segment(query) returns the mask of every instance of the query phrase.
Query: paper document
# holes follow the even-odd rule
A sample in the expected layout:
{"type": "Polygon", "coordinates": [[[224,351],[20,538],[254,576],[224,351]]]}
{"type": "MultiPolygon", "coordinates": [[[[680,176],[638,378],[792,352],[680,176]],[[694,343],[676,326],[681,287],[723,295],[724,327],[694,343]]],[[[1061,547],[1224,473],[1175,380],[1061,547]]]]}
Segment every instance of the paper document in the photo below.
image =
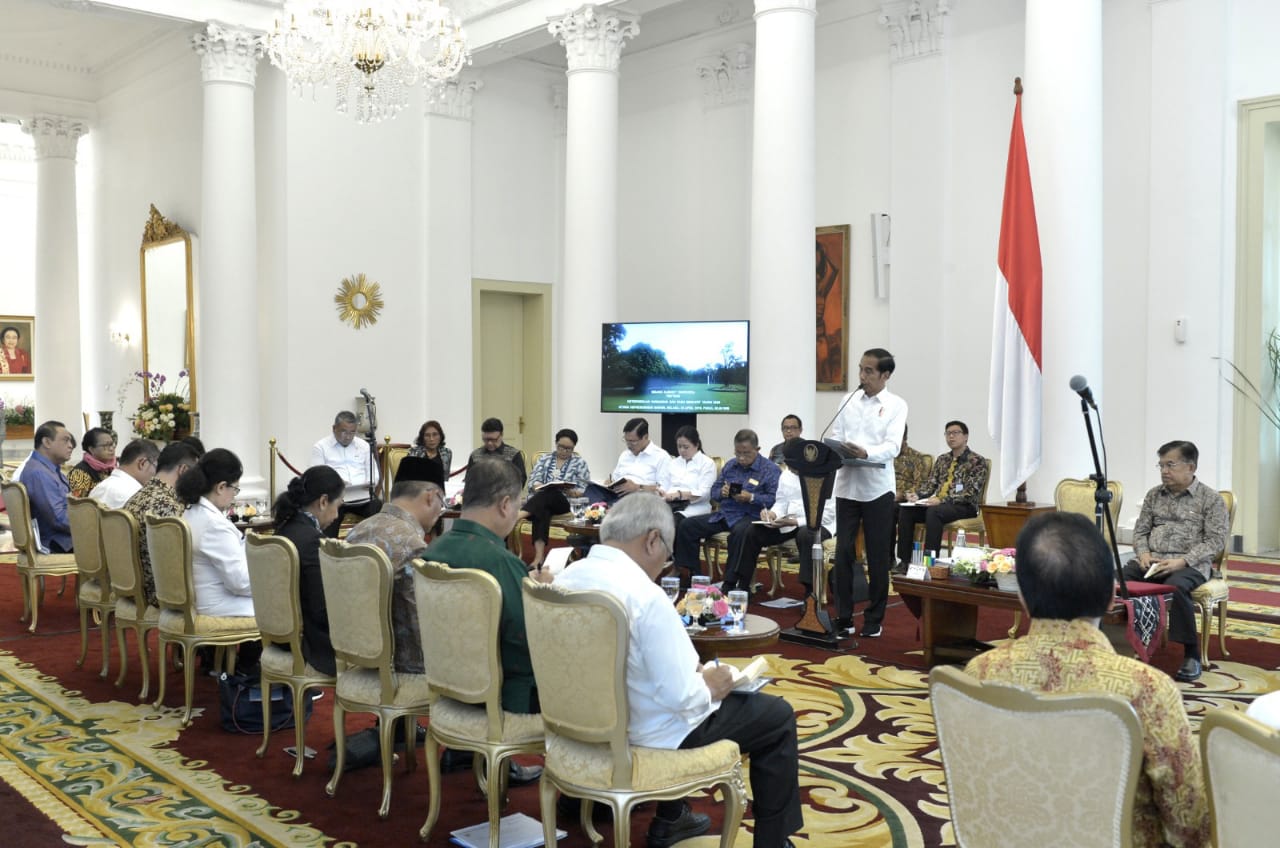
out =
{"type": "Polygon", "coordinates": [[[575,484],[573,481],[561,480],[553,480],[533,486],[535,491],[539,491],[550,488],[573,488],[575,484]]]}
{"type": "Polygon", "coordinates": [[[1161,566],[1161,562],[1157,561],[1154,561],[1144,575],[1144,580],[1151,577],[1161,566]]]}
{"type": "Polygon", "coordinates": [[[731,665],[727,666],[730,670],[733,678],[734,690],[746,689],[758,679],[767,668],[767,661],[765,657],[757,657],[741,669],[731,665]]]}
{"type": "Polygon", "coordinates": [[[567,566],[569,557],[573,552],[573,547],[559,547],[548,549],[544,558],[541,570],[548,571],[553,575],[557,575],[567,566]]]}
{"type": "Polygon", "coordinates": [[[774,609],[784,609],[796,607],[805,605],[802,600],[784,597],[760,603],[761,606],[774,609]]]}
{"type": "MultiPolygon", "coordinates": [[[[544,845],[543,828],[541,822],[523,813],[515,813],[501,818],[499,822],[499,848],[536,848],[544,845]]],[[[483,823],[453,831],[451,841],[465,848],[487,848],[489,844],[489,825],[487,821],[483,823]]],[[[565,830],[556,829],[556,840],[562,839],[567,835],[565,830]]]]}

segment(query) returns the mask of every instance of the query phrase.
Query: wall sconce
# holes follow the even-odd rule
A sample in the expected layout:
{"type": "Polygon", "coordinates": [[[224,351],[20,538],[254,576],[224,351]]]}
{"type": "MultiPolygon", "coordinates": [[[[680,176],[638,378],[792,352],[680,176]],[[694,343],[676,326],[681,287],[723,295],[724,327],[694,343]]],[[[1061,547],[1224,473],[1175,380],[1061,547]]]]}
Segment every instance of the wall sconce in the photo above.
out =
{"type": "Polygon", "coordinates": [[[112,327],[110,331],[109,336],[111,342],[122,347],[126,347],[130,345],[131,341],[130,335],[127,331],[112,327]]]}

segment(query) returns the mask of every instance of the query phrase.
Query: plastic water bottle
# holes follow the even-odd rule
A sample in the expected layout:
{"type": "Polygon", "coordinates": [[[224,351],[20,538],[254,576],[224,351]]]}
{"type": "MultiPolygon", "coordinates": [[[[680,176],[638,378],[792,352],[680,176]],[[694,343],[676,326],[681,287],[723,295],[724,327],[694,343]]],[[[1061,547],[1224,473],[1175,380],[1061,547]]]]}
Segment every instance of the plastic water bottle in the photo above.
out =
{"type": "Polygon", "coordinates": [[[956,531],[954,547],[957,548],[962,548],[966,547],[966,535],[965,530],[961,529],[956,531]]]}

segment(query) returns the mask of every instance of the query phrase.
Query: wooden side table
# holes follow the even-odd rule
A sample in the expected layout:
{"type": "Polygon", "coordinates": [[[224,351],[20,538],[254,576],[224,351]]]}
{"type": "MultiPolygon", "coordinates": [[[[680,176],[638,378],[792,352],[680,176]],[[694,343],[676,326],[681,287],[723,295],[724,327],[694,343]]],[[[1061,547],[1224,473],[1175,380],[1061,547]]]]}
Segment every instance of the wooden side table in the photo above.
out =
{"type": "Polygon", "coordinates": [[[989,504],[982,504],[981,514],[985,529],[987,546],[998,548],[1006,548],[1015,546],[1017,536],[1024,524],[1030,517],[1042,513],[1055,511],[1055,507],[1051,504],[1028,503],[1024,504],[989,504]]]}

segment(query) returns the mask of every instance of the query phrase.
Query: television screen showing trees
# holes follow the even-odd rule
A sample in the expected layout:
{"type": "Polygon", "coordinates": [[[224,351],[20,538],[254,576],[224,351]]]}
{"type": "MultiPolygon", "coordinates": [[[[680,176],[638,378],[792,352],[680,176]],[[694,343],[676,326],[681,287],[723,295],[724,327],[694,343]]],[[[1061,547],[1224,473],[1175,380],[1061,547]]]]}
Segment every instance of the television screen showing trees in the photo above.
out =
{"type": "Polygon", "coordinates": [[[748,405],[749,368],[748,363],[749,321],[606,323],[602,329],[602,373],[601,410],[605,412],[640,413],[747,413],[748,405]]]}

